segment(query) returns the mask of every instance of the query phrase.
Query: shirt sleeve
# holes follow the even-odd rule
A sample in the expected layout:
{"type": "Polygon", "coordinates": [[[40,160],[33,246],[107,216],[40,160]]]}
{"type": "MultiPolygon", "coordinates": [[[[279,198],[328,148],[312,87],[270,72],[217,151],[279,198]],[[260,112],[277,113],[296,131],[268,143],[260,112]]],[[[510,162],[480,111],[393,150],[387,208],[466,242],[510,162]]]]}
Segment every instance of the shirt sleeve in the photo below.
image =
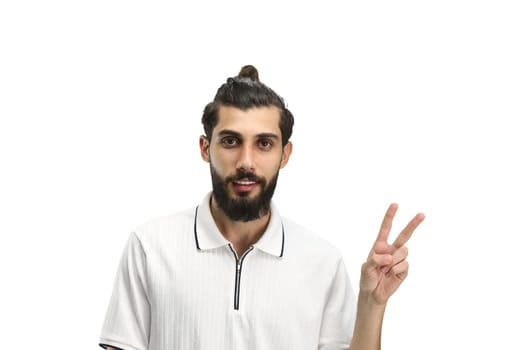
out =
{"type": "Polygon", "coordinates": [[[344,349],[348,349],[353,333],[356,314],[356,298],[344,263],[341,257],[326,300],[321,327],[318,349],[327,350],[344,349]]]}
{"type": "Polygon", "coordinates": [[[142,246],[136,234],[132,233],[123,252],[118,270],[114,282],[112,294],[101,333],[99,343],[101,347],[110,346],[126,350],[147,350],[149,341],[150,317],[150,305],[148,299],[146,280],[146,256],[142,246]]]}

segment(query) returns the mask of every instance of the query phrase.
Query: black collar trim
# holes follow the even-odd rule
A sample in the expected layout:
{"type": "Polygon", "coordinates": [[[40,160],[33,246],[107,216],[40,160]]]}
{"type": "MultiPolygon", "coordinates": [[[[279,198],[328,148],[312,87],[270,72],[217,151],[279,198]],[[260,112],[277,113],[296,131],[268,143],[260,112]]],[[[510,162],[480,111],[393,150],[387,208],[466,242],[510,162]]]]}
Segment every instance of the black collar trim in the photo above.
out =
{"type": "Polygon", "coordinates": [[[201,250],[200,246],[199,245],[197,231],[197,223],[198,205],[195,209],[194,222],[194,234],[197,250],[201,250]]]}

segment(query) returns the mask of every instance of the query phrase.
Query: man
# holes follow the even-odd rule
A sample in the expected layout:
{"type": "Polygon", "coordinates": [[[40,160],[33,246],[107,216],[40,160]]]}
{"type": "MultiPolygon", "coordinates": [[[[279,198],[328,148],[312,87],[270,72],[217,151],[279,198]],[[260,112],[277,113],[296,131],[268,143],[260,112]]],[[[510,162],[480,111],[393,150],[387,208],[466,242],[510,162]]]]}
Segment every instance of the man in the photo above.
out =
{"type": "Polygon", "coordinates": [[[280,216],[272,199],[280,169],[286,166],[292,152],[291,137],[294,119],[281,97],[258,80],[257,70],[252,66],[244,66],[237,77],[230,78],[218,90],[214,100],[206,106],[202,118],[205,134],[200,137],[201,156],[210,166],[213,189],[197,207],[143,224],[131,234],[120,264],[99,345],[108,349],[144,350],[211,349],[329,349],[380,350],[381,327],[387,301],[407,276],[408,268],[406,242],[424,218],[423,214],[416,215],[391,245],[387,240],[398,205],[393,204],[388,208],[375,243],[362,270],[357,302],[341,256],[336,248],[299,225],[280,216]]]}

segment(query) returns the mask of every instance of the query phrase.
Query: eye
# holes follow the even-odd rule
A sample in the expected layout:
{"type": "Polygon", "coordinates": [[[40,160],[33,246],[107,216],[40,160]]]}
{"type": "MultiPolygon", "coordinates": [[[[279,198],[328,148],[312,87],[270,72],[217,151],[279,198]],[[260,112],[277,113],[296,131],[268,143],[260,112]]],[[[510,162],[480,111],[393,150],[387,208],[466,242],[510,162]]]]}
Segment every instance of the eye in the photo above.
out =
{"type": "Polygon", "coordinates": [[[240,143],[238,139],[235,137],[231,137],[225,137],[222,139],[221,140],[221,144],[226,147],[229,148],[234,147],[240,143]]]}
{"type": "Polygon", "coordinates": [[[258,142],[259,149],[260,148],[264,150],[269,150],[271,149],[273,145],[273,141],[269,139],[263,139],[258,142]]]}

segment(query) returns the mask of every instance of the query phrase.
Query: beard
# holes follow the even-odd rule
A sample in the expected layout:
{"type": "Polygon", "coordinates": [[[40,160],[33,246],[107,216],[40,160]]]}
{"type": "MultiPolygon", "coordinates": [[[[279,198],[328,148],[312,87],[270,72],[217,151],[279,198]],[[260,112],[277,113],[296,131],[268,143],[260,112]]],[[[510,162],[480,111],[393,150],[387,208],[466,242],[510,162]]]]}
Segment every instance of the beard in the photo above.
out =
{"type": "Polygon", "coordinates": [[[279,170],[268,183],[264,178],[259,177],[252,173],[239,171],[234,175],[222,179],[214,167],[210,163],[210,168],[213,190],[213,195],[219,208],[232,220],[246,222],[255,220],[269,213],[271,201],[277,184],[279,170]],[[228,183],[242,179],[246,179],[257,182],[261,188],[261,193],[254,198],[248,198],[248,193],[241,193],[236,197],[231,196],[228,192],[228,183]]]}

